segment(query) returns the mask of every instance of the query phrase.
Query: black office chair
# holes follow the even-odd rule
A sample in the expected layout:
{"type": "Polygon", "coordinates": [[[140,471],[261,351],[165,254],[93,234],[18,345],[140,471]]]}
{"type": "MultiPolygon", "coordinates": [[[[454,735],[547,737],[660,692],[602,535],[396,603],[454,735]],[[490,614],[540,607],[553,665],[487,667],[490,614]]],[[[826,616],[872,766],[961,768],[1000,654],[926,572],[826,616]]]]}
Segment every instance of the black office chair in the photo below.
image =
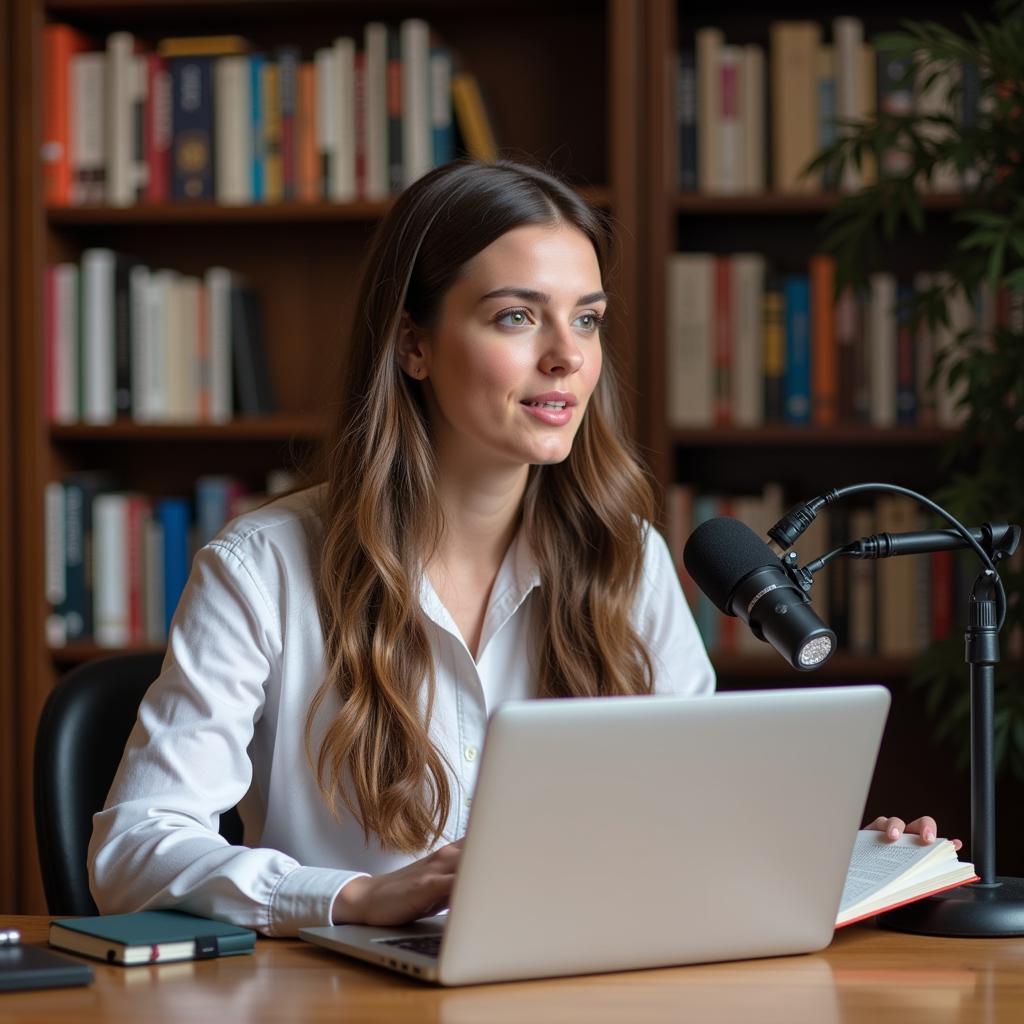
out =
{"type": "MultiPolygon", "coordinates": [[[[102,809],[144,694],[159,674],[163,656],[160,652],[109,656],[78,666],[61,679],[48,697],[38,724],[34,756],[34,811],[40,865],[49,914],[65,916],[90,916],[98,913],[88,887],[87,856],[93,814],[102,809]]],[[[233,844],[242,842],[242,823],[235,808],[220,816],[220,833],[233,844]]]]}

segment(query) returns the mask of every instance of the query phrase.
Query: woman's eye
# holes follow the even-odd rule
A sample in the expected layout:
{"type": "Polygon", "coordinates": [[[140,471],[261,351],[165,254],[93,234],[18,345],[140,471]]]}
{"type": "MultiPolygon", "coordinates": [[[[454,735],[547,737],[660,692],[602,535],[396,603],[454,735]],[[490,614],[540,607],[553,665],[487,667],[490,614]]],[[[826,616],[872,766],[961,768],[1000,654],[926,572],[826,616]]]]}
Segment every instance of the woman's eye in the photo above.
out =
{"type": "Polygon", "coordinates": [[[499,313],[494,321],[516,327],[529,325],[530,321],[528,310],[523,309],[511,309],[499,313]]]}
{"type": "Polygon", "coordinates": [[[586,313],[577,318],[577,323],[581,324],[585,330],[593,332],[597,330],[604,322],[604,317],[594,313],[586,313]]]}

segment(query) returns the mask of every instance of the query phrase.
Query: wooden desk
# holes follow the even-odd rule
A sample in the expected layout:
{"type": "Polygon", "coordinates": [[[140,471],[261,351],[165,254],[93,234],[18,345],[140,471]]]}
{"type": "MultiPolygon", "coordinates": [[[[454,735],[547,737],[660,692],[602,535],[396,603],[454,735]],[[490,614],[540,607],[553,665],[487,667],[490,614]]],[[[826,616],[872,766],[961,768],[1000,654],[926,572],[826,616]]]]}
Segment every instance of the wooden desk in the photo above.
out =
{"type": "MultiPolygon", "coordinates": [[[[962,940],[912,937],[858,925],[841,931],[827,951],[805,956],[441,990],[345,959],[297,940],[259,940],[254,955],[150,967],[121,968],[94,962],[96,981],[89,987],[0,994],[0,1024],[15,1022],[175,1022],[227,1024],[250,1021],[303,1021],[439,1024],[535,1024],[570,1022],[630,1024],[652,1021],[764,1024],[835,1024],[839,1022],[969,1024],[1024,1021],[1024,939],[962,940]]],[[[26,942],[44,944],[48,919],[39,917],[0,918],[0,927],[18,927],[26,942]]]]}

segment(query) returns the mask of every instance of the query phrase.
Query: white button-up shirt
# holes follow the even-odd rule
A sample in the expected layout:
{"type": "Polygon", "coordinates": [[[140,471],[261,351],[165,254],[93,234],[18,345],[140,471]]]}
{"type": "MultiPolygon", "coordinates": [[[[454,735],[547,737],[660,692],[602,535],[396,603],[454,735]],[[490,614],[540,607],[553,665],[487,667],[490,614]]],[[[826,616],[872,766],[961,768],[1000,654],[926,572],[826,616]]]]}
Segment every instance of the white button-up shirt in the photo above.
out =
{"type": "MultiPolygon", "coordinates": [[[[307,709],[327,670],[310,558],[319,526],[307,493],[291,496],[241,517],[199,552],[173,621],[163,670],[145,697],[104,810],[95,816],[89,859],[92,894],[103,914],[175,908],[248,926],[271,935],[293,935],[300,926],[328,924],[336,895],[352,877],[393,871],[417,858],[381,848],[343,805],[340,823],[327,808],[307,759],[304,736],[307,709]],[[217,833],[220,813],[238,804],[245,828],[245,846],[231,846],[217,833]]],[[[530,597],[542,581],[523,533],[511,545],[492,588],[476,660],[424,573],[419,596],[435,664],[436,692],[429,736],[451,766],[452,803],[442,842],[451,842],[465,831],[489,713],[502,701],[533,698],[537,691],[538,603],[530,597]]],[[[714,688],[714,676],[662,536],[648,529],[644,569],[634,611],[634,625],[650,650],[658,693],[701,694],[714,688]]],[[[311,742],[315,757],[326,719],[338,704],[327,701],[311,742]]]]}

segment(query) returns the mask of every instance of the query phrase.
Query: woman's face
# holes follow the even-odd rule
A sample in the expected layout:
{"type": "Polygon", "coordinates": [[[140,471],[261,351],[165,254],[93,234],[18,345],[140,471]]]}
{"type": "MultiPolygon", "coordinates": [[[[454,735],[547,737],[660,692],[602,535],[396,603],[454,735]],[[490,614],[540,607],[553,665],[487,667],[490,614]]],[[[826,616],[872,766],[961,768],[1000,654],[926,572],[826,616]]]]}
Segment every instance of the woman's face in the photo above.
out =
{"type": "Polygon", "coordinates": [[[586,236],[573,226],[529,225],[510,230],[471,259],[443,299],[436,328],[419,335],[416,347],[403,350],[403,368],[414,376],[421,371],[438,458],[506,465],[558,463],[567,457],[600,374],[602,362],[600,326],[607,304],[595,250],[586,236]]]}

